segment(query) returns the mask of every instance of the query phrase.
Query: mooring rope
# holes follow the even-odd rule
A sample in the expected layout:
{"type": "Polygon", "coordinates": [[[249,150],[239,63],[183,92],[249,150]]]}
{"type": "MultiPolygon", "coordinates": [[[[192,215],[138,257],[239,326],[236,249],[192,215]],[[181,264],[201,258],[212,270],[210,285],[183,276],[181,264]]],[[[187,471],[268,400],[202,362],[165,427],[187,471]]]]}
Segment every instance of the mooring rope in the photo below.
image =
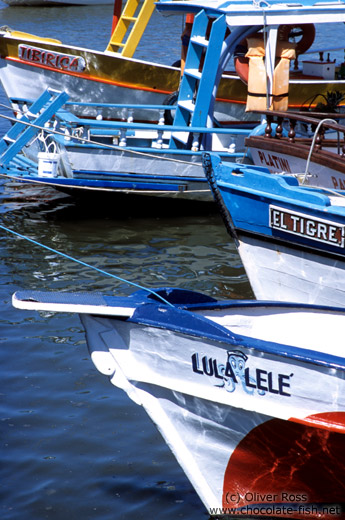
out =
{"type": "Polygon", "coordinates": [[[127,284],[146,291],[153,295],[167,305],[174,308],[174,305],[152,289],[143,286],[134,282],[130,281],[91,265],[87,263],[60,251],[54,249],[33,239],[30,238],[0,224],[0,229],[12,234],[22,239],[29,241],[35,245],[47,250],[67,259],[94,270],[102,274],[113,278],[119,281],[123,282],[127,284]]]}

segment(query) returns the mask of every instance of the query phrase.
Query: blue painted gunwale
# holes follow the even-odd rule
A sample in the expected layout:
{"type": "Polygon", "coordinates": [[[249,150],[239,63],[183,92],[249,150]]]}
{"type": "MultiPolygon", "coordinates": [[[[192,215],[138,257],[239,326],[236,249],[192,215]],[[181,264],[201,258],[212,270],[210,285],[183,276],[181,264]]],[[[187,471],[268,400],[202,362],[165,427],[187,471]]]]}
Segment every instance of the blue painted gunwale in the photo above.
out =
{"type": "MultiPolygon", "coordinates": [[[[266,22],[275,24],[274,18],[279,18],[283,16],[288,16],[289,20],[284,22],[294,24],[302,21],[302,17],[308,17],[313,16],[315,21],[320,23],[329,21],[324,17],[328,14],[338,13],[339,21],[343,21],[343,17],[345,13],[345,5],[344,1],[334,2],[331,0],[323,2],[319,2],[315,0],[303,0],[300,2],[283,2],[279,0],[266,0],[259,4],[250,0],[236,0],[220,1],[207,0],[202,3],[202,9],[209,15],[220,15],[224,14],[229,16],[229,25],[240,26],[244,26],[250,24],[255,24],[253,18],[259,19],[263,17],[263,13],[267,13],[266,22]],[[249,22],[248,20],[249,15],[251,17],[249,22]]],[[[164,14],[169,13],[174,14],[190,12],[193,13],[199,12],[201,7],[200,2],[191,0],[187,2],[182,0],[160,0],[156,5],[157,10],[164,14]]],[[[284,23],[281,20],[277,23],[284,23]]]]}
{"type": "Polygon", "coordinates": [[[210,158],[213,172],[217,187],[212,184],[212,180],[208,180],[214,195],[218,189],[230,216],[230,223],[236,235],[243,233],[273,242],[283,243],[288,246],[302,247],[308,251],[334,257],[341,258],[345,261],[345,249],[325,243],[269,227],[269,204],[294,212],[300,213],[308,217],[322,219],[338,224],[345,225],[345,207],[332,206],[328,197],[321,189],[299,186],[296,178],[290,176],[272,174],[265,168],[221,162],[220,158],[216,154],[208,153],[203,155],[210,158]]]}
{"type": "Polygon", "coordinates": [[[345,309],[341,308],[318,305],[266,301],[246,300],[231,300],[219,301],[202,293],[176,288],[159,288],[152,292],[142,289],[124,297],[110,296],[92,293],[71,293],[32,291],[20,291],[16,293],[17,300],[50,303],[104,306],[109,307],[109,315],[105,314],[99,315],[100,319],[127,321],[134,324],[148,326],[171,331],[180,334],[223,343],[225,348],[229,345],[288,359],[294,362],[300,362],[319,366],[325,369],[335,369],[345,372],[345,358],[302,348],[265,341],[236,334],[204,317],[192,312],[198,310],[204,310],[229,309],[229,313],[233,308],[265,308],[293,310],[318,310],[338,313],[344,316],[345,323],[345,309]],[[111,313],[112,307],[136,308],[131,318],[115,317],[111,313]],[[159,301],[160,296],[173,305],[168,305],[159,301]]]}
{"type": "MultiPolygon", "coordinates": [[[[132,317],[127,319],[127,321],[141,325],[150,326],[178,333],[183,335],[192,336],[208,340],[219,342],[236,347],[243,348],[258,352],[263,352],[269,355],[293,360],[295,362],[300,362],[319,366],[327,369],[331,368],[345,372],[345,358],[320,352],[287,345],[265,341],[236,334],[228,330],[224,327],[213,322],[186,309],[174,308],[160,304],[148,304],[141,304],[135,311],[132,317]]],[[[328,308],[328,310],[337,310],[344,313],[342,309],[336,309],[328,308]]],[[[265,302],[261,302],[262,306],[265,306],[265,302]]],[[[286,307],[282,304],[281,308],[286,307]]],[[[291,304],[291,308],[295,307],[291,304]]],[[[220,308],[216,306],[212,308],[220,308]]]]}

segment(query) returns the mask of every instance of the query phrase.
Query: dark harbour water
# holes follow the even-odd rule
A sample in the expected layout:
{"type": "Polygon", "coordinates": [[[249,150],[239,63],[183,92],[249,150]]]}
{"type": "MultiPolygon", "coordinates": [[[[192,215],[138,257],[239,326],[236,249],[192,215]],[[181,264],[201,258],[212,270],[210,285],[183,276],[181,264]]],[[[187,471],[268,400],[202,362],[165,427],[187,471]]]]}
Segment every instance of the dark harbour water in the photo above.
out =
{"type": "MultiPolygon", "coordinates": [[[[82,328],[77,315],[29,312],[13,309],[10,296],[17,290],[26,289],[73,291],[102,291],[108,294],[130,294],[132,287],[33,245],[0,229],[0,442],[0,520],[137,520],[151,518],[162,520],[208,520],[207,512],[166,445],[144,411],[95,370],[88,353],[82,328]]],[[[62,252],[116,275],[147,287],[174,286],[201,291],[218,298],[251,298],[252,294],[239,258],[215,209],[209,206],[195,208],[191,212],[176,205],[169,210],[152,204],[107,199],[98,204],[78,201],[48,189],[34,188],[0,180],[0,224],[62,252]]],[[[110,35],[112,6],[49,8],[9,8],[0,3],[0,26],[7,25],[15,29],[58,38],[67,43],[104,49],[110,35]]],[[[181,27],[179,21],[172,30],[170,21],[156,15],[139,49],[138,55],[172,63],[178,58],[179,50],[176,43],[181,27]]],[[[0,118],[0,136],[6,131],[7,124],[0,118]]],[[[7,103],[4,94],[0,89],[0,103],[7,103]]]]}
{"type": "MultiPolygon", "coordinates": [[[[103,291],[109,294],[129,294],[133,288],[15,237],[0,229],[0,441],[0,520],[7,520],[137,520],[151,518],[166,520],[209,518],[198,497],[146,413],[95,369],[88,354],[83,331],[77,315],[29,312],[14,309],[11,304],[11,294],[20,289],[103,291]]],[[[124,278],[148,287],[177,286],[205,292],[216,297],[251,297],[251,292],[238,256],[228,237],[218,214],[208,206],[188,213],[178,206],[163,212],[161,207],[125,203],[108,199],[99,205],[79,202],[53,191],[0,181],[0,224],[60,251],[124,278]]],[[[105,49],[111,25],[112,6],[76,8],[10,8],[0,6],[0,24],[46,36],[54,36],[64,41],[105,49]]],[[[0,135],[6,131],[7,124],[0,120],[0,135]]],[[[0,89],[0,103],[6,103],[4,95],[0,89]]],[[[158,38],[154,30],[152,38],[158,38]]]]}

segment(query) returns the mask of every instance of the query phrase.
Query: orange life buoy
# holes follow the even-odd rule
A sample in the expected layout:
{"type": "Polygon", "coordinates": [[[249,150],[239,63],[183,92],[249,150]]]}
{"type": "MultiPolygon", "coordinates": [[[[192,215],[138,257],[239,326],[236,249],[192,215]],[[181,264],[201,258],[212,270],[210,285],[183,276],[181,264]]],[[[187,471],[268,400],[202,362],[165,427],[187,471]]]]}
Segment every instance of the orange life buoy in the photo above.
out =
{"type": "Polygon", "coordinates": [[[249,58],[248,58],[244,56],[236,56],[234,59],[234,63],[236,72],[241,80],[245,83],[247,84],[248,82],[249,66],[249,58]]]}
{"type": "Polygon", "coordinates": [[[302,54],[308,50],[314,41],[315,37],[315,26],[311,23],[306,24],[284,25],[280,25],[278,28],[278,41],[288,41],[293,40],[301,35],[301,38],[295,42],[296,46],[295,50],[297,55],[302,54]]]}
{"type": "MultiPolygon", "coordinates": [[[[303,37],[296,42],[296,55],[304,53],[309,49],[313,42],[315,37],[315,28],[314,24],[310,23],[309,24],[291,25],[280,25],[278,28],[278,41],[288,41],[291,39],[301,36],[303,37]]],[[[249,59],[244,56],[236,56],[234,59],[235,70],[240,78],[244,83],[248,83],[249,63],[249,59]]],[[[245,40],[240,45],[245,47],[246,43],[245,40]]],[[[253,34],[257,36],[257,33],[253,34]]]]}

